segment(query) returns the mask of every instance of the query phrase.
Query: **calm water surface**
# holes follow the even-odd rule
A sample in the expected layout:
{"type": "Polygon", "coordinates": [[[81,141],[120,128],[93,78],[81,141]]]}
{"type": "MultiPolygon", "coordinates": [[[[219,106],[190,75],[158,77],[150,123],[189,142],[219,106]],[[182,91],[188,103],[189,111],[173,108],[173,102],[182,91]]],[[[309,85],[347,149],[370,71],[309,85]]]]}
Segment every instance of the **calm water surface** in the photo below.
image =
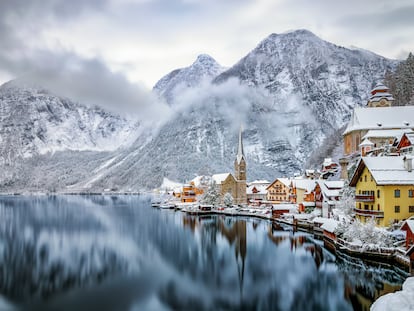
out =
{"type": "Polygon", "coordinates": [[[323,244],[306,233],[294,232],[265,220],[218,216],[192,217],[180,212],[150,208],[150,197],[136,196],[2,196],[0,200],[0,310],[232,310],[367,310],[374,299],[382,294],[399,289],[406,275],[380,266],[371,266],[346,258],[337,258],[323,248],[323,244]]]}

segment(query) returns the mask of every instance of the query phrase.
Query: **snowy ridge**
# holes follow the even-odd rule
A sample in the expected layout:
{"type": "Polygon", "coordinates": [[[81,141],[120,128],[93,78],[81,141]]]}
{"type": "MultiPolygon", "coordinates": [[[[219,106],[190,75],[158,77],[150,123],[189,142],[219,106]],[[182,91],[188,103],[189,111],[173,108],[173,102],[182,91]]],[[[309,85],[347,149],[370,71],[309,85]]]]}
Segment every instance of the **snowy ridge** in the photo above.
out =
{"type": "Polygon", "coordinates": [[[77,151],[112,151],[124,146],[130,145],[139,135],[139,124],[108,112],[98,107],[91,108],[51,94],[47,90],[25,86],[21,86],[15,81],[7,83],[0,87],[0,164],[13,165],[16,158],[27,158],[36,155],[68,150],[77,151]]]}

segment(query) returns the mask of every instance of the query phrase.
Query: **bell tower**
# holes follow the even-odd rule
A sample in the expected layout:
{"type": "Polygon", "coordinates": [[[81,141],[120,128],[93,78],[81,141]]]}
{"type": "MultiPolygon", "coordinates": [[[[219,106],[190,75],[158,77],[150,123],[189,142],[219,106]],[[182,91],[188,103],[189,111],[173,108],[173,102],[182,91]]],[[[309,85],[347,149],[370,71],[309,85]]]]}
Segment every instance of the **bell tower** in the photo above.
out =
{"type": "Polygon", "coordinates": [[[247,204],[247,197],[246,190],[247,186],[246,181],[246,169],[247,167],[243,148],[242,135],[242,128],[240,127],[238,143],[238,150],[234,164],[235,173],[235,177],[237,184],[237,198],[235,198],[236,204],[247,204]]]}

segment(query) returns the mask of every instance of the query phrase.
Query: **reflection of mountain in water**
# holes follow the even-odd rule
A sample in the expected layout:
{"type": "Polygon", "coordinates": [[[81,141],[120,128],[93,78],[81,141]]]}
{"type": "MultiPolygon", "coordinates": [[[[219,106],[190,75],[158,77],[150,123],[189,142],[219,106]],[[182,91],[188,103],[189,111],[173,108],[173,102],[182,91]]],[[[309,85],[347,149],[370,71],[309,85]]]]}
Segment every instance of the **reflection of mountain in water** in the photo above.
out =
{"type": "MultiPolygon", "coordinates": [[[[85,196],[0,197],[0,294],[25,309],[38,310],[245,310],[352,310],[351,304],[345,295],[349,286],[354,290],[354,283],[346,281],[326,251],[308,235],[281,231],[273,227],[271,222],[218,216],[195,217],[168,210],[157,210],[149,207],[149,199],[130,196],[85,196]]],[[[371,280],[367,278],[360,281],[370,285],[371,280]]],[[[349,265],[338,263],[341,270],[349,265]]]]}

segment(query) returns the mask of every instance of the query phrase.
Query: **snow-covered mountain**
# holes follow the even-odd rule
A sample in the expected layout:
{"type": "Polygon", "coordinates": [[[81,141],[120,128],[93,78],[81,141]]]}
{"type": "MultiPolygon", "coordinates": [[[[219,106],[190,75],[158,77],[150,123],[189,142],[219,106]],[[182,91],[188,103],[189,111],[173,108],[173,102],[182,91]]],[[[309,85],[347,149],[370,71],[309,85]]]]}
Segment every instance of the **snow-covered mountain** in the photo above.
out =
{"type": "MultiPolygon", "coordinates": [[[[177,114],[161,129],[159,134],[144,149],[136,163],[151,168],[149,172],[162,172],[166,177],[176,180],[185,180],[201,172],[215,173],[233,170],[232,165],[236,150],[237,129],[243,124],[249,178],[268,178],[295,173],[300,170],[311,153],[320,146],[325,137],[346,123],[354,106],[365,104],[372,86],[378,81],[383,79],[385,71],[394,67],[396,62],[367,51],[344,48],[325,41],[305,29],[288,33],[270,35],[235,65],[217,75],[211,84],[199,84],[183,89],[176,87],[181,81],[191,81],[195,75],[193,70],[189,76],[180,70],[180,79],[167,75],[154,87],[159,94],[165,94],[167,101],[178,103],[177,114]]],[[[202,76],[202,70],[196,77],[202,76]]]]}
{"type": "MultiPolygon", "coordinates": [[[[86,151],[82,152],[76,150],[108,150],[108,148],[67,148],[74,150],[27,158],[19,168],[22,173],[35,166],[37,171],[37,186],[43,170],[55,171],[64,166],[66,180],[56,173],[41,186],[45,187],[57,178],[59,187],[71,189],[140,189],[144,187],[153,188],[160,185],[164,177],[178,181],[186,181],[198,174],[209,174],[233,171],[233,163],[236,152],[238,128],[242,125],[249,180],[260,178],[271,179],[300,171],[312,152],[318,149],[326,137],[346,123],[354,106],[365,104],[372,86],[378,81],[382,81],[386,70],[395,68],[397,62],[363,50],[344,48],[325,41],[306,30],[299,30],[288,33],[270,35],[232,67],[225,69],[207,55],[201,55],[191,66],[173,71],[161,79],[154,87],[154,91],[168,102],[175,113],[162,127],[145,131],[129,146],[109,152],[86,151]],[[70,168],[74,158],[79,163],[76,168],[70,168]]],[[[37,103],[35,96],[30,95],[24,108],[32,125],[27,130],[22,124],[20,138],[28,131],[30,139],[21,139],[12,144],[21,155],[29,154],[33,148],[39,153],[43,150],[54,150],[63,143],[49,138],[43,146],[36,129],[35,115],[42,115],[50,124],[45,129],[65,127],[81,131],[76,136],[82,146],[97,146],[99,139],[88,139],[98,133],[104,138],[103,132],[124,137],[122,123],[128,130],[130,125],[115,117],[117,122],[104,118],[104,124],[117,124],[114,130],[110,131],[111,126],[103,127],[109,131],[92,131],[94,122],[86,122],[85,131],[74,121],[70,123],[61,122],[53,115],[54,107],[65,107],[61,98],[49,106],[43,103],[39,108],[28,109],[29,103],[37,103]]],[[[1,130],[6,131],[26,122],[13,121],[8,128],[2,120],[1,130]]]]}
{"type": "Polygon", "coordinates": [[[65,150],[80,151],[84,150],[95,151],[113,151],[122,146],[130,145],[137,138],[139,124],[108,112],[98,107],[88,107],[54,95],[43,89],[25,85],[18,81],[12,81],[0,86],[0,164],[12,165],[16,158],[27,158],[36,155],[65,150]]]}
{"type": "Polygon", "coordinates": [[[174,70],[163,77],[156,83],[153,89],[157,94],[165,98],[168,104],[173,104],[175,97],[186,89],[195,87],[199,85],[203,82],[209,82],[226,69],[220,65],[210,56],[205,54],[200,54],[191,66],[174,70]]]}

